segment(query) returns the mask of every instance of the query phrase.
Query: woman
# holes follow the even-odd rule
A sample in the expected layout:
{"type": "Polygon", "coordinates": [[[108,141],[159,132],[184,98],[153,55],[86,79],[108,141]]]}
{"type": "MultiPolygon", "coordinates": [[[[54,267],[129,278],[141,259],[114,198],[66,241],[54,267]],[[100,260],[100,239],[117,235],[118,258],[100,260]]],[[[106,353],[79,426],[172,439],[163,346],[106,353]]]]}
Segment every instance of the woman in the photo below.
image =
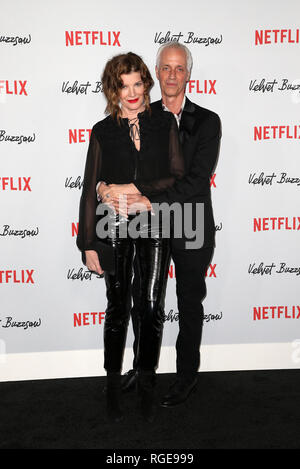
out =
{"type": "MultiPolygon", "coordinates": [[[[172,114],[167,112],[151,112],[149,94],[153,81],[148,69],[140,57],[130,52],[113,57],[106,65],[102,78],[103,90],[107,100],[107,117],[93,126],[87,156],[83,188],[80,205],[77,245],[84,255],[87,267],[91,270],[102,272],[95,246],[97,240],[96,229],[97,220],[96,211],[98,203],[95,189],[98,182],[103,180],[104,196],[101,203],[110,203],[109,195],[105,189],[105,184],[123,185],[127,194],[138,194],[137,199],[149,209],[148,200],[142,195],[144,190],[150,193],[162,192],[182,176],[184,166],[178,138],[177,124],[172,114]]],[[[108,299],[104,329],[104,367],[107,373],[106,397],[108,414],[116,421],[122,419],[122,411],[120,402],[121,372],[130,312],[132,268],[134,252],[138,262],[141,282],[140,303],[140,335],[138,351],[138,388],[141,400],[143,414],[147,420],[152,420],[154,415],[154,395],[155,371],[158,365],[163,326],[163,307],[170,256],[169,240],[163,236],[160,225],[151,231],[152,211],[144,212],[145,216],[140,228],[140,236],[136,238],[120,236],[120,232],[129,229],[130,222],[137,214],[124,213],[121,206],[117,206],[117,211],[109,210],[113,228],[104,241],[113,246],[115,259],[115,272],[104,272],[108,299]]]]}

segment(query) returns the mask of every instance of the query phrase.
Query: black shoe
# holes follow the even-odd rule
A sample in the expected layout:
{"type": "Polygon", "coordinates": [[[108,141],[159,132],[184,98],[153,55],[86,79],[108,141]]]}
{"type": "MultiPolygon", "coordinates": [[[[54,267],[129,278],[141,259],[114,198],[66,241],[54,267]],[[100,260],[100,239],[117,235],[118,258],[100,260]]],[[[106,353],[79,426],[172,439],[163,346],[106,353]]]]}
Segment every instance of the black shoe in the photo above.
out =
{"type": "Polygon", "coordinates": [[[187,379],[182,378],[178,378],[173,384],[170,388],[168,393],[164,396],[161,402],[161,406],[166,407],[173,407],[178,405],[186,401],[189,396],[196,388],[197,382],[197,378],[187,379]]]}
{"type": "Polygon", "coordinates": [[[155,373],[151,372],[147,373],[148,372],[138,372],[138,378],[137,387],[140,400],[140,406],[142,415],[145,421],[151,423],[154,421],[156,413],[155,388],[156,382],[156,377],[155,373]]]}
{"type": "Polygon", "coordinates": [[[127,392],[132,390],[136,387],[137,381],[137,370],[135,369],[131,369],[133,370],[129,370],[122,378],[122,390],[123,392],[127,392]]]}
{"type": "Polygon", "coordinates": [[[121,378],[120,374],[113,373],[107,376],[106,399],[106,408],[108,417],[110,421],[117,423],[123,420],[123,414],[121,406],[121,378]]]}

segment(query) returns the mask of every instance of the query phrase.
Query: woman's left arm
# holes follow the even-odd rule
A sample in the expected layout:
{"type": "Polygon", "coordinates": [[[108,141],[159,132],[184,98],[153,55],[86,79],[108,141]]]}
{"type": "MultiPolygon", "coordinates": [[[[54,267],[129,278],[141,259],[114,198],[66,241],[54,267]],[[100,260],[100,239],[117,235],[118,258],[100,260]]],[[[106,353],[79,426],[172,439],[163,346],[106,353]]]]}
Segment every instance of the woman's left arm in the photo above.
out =
{"type": "Polygon", "coordinates": [[[94,128],[93,126],[89,143],[85,166],[83,187],[79,207],[79,216],[78,233],[76,241],[77,246],[83,253],[87,250],[92,250],[94,244],[97,239],[96,234],[96,210],[98,203],[95,191],[96,182],[101,175],[102,155],[101,147],[94,128]]]}

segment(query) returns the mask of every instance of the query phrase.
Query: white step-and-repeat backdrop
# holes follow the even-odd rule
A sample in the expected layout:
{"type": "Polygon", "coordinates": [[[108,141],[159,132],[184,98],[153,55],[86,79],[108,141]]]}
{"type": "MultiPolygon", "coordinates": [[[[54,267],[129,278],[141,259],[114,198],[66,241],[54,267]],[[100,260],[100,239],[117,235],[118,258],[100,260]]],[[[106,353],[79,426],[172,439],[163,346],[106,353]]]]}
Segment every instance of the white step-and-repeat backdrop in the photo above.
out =
{"type": "MultiPolygon", "coordinates": [[[[105,102],[101,86],[101,73],[107,60],[117,53],[132,51],[142,56],[154,75],[156,51],[161,44],[173,38],[187,45],[193,54],[194,66],[186,92],[191,100],[218,113],[222,121],[223,134],[219,161],[211,180],[211,185],[217,231],[215,255],[207,272],[208,293],[206,298],[201,370],[205,371],[300,367],[300,305],[299,296],[300,262],[299,238],[300,228],[300,162],[299,158],[300,126],[300,5],[298,1],[261,0],[241,1],[236,0],[136,1],[73,0],[69,1],[13,0],[1,3],[0,28],[0,202],[1,206],[0,219],[0,381],[62,377],[103,375],[103,328],[106,304],[104,281],[86,271],[75,243],[78,223],[78,208],[90,131],[94,123],[104,118],[105,102]]],[[[176,273],[171,262],[167,291],[164,336],[159,372],[173,372],[175,368],[175,342],[178,329],[178,315],[175,289],[176,273]]],[[[130,326],[123,371],[131,367],[133,334],[130,326]]],[[[156,78],[151,101],[161,98],[156,78]]]]}

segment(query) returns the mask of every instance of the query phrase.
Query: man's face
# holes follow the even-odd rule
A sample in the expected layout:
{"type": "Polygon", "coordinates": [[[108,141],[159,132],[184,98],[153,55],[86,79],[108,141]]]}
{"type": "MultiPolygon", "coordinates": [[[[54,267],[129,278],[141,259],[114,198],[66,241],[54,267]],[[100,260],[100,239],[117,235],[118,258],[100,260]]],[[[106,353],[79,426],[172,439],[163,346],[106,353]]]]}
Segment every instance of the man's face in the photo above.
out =
{"type": "Polygon", "coordinates": [[[159,81],[163,98],[164,97],[175,97],[184,95],[186,83],[189,79],[189,74],[186,61],[186,55],[184,51],[176,48],[170,47],[162,51],[159,64],[156,68],[156,75],[159,81]]]}

